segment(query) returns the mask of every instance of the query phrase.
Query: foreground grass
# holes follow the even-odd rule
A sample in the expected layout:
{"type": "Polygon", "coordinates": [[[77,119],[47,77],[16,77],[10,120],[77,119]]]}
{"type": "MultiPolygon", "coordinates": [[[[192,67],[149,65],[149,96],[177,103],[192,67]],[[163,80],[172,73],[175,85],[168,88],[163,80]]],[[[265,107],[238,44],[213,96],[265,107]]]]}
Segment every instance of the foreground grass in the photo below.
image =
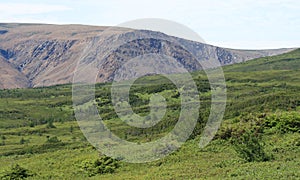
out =
{"type": "MultiPolygon", "coordinates": [[[[218,139],[211,142],[210,145],[201,150],[198,146],[199,138],[191,139],[176,152],[163,159],[154,162],[142,164],[134,164],[122,162],[120,168],[113,174],[98,175],[93,177],[89,177],[77,166],[83,161],[96,159],[99,153],[85,141],[79,140],[71,143],[73,147],[69,146],[64,146],[59,149],[52,150],[48,148],[48,152],[19,155],[1,156],[0,161],[0,168],[3,172],[9,169],[12,164],[19,164],[37,174],[37,175],[28,179],[100,179],[194,179],[271,179],[296,179],[300,178],[300,174],[298,170],[300,163],[300,147],[293,144],[293,139],[300,139],[299,133],[290,133],[286,134],[273,134],[264,136],[266,143],[267,151],[274,155],[274,160],[267,162],[255,162],[247,163],[238,157],[229,141],[218,139]]],[[[52,132],[63,132],[72,123],[66,123],[62,124],[55,124],[57,128],[52,132]]],[[[65,142],[69,142],[73,141],[71,133],[57,135],[57,137],[65,142]]],[[[46,138],[41,138],[36,142],[44,143],[46,138]]],[[[23,137],[26,139],[33,136],[28,135],[23,137]]],[[[78,129],[73,133],[79,133],[78,129]]]]}

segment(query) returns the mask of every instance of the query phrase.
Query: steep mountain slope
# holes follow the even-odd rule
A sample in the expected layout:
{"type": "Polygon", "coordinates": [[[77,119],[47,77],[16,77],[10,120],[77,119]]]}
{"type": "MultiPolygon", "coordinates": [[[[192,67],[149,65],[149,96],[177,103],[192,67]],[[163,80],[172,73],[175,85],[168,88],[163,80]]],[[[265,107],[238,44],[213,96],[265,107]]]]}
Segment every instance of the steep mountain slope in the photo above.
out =
{"type": "MultiPolygon", "coordinates": [[[[105,31],[110,27],[100,27],[76,25],[50,25],[28,24],[0,24],[0,57],[1,61],[0,78],[1,79],[0,88],[19,88],[28,87],[49,86],[57,84],[63,84],[72,82],[73,73],[84,49],[92,42],[96,39],[104,39],[109,38],[98,48],[102,49],[109,46],[111,42],[115,39],[127,42],[115,48],[106,56],[102,59],[101,64],[97,64],[99,72],[98,82],[106,82],[112,80],[117,69],[123,64],[129,60],[137,56],[149,53],[158,53],[173,57],[184,66],[187,70],[192,71],[203,69],[193,56],[183,48],[171,42],[176,41],[192,50],[197,59],[206,60],[216,59],[223,65],[233,64],[260,57],[281,54],[292,49],[267,50],[257,51],[227,49],[169,36],[162,33],[144,30],[130,30],[123,28],[115,28],[105,31]],[[140,38],[130,41],[129,36],[133,34],[140,34],[140,37],[156,37],[154,38],[140,38]]],[[[97,51],[95,55],[90,57],[92,60],[97,58],[97,51]]]]}
{"type": "Polygon", "coordinates": [[[28,87],[29,82],[24,74],[16,69],[13,65],[8,62],[2,57],[0,57],[0,89],[16,88],[23,87],[28,87]]]}

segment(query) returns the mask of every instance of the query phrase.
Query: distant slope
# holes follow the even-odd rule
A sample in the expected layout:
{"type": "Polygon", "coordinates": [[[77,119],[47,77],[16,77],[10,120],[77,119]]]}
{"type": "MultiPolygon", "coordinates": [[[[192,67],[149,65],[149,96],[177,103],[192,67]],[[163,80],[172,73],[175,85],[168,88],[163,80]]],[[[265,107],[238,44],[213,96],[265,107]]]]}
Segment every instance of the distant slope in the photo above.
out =
{"type": "MultiPolygon", "coordinates": [[[[178,38],[166,35],[162,33],[144,30],[130,30],[123,28],[115,28],[105,35],[99,34],[110,27],[101,27],[77,25],[52,25],[30,24],[2,24],[0,26],[0,52],[1,64],[0,75],[1,83],[0,88],[20,88],[46,86],[69,83],[72,82],[73,73],[84,48],[93,40],[99,38],[104,38],[108,36],[126,41],[130,33],[139,33],[141,36],[150,34],[158,38],[146,39],[138,39],[122,45],[113,50],[113,52],[104,58],[101,65],[97,66],[99,69],[99,76],[96,82],[105,82],[112,81],[116,71],[120,66],[134,57],[148,53],[161,53],[172,57],[182,64],[187,70],[192,71],[203,69],[192,55],[184,49],[169,42],[174,40],[178,41],[183,45],[190,48],[196,54],[198,59],[204,60],[216,59],[223,65],[235,64],[259,57],[281,54],[293,50],[287,49],[250,51],[248,50],[237,50],[222,48],[178,38]]],[[[110,46],[109,41],[100,48],[110,46]]],[[[90,58],[95,60],[95,56],[90,58]]]]}
{"type": "Polygon", "coordinates": [[[16,69],[13,65],[8,62],[2,57],[0,57],[0,89],[16,88],[23,87],[28,87],[29,82],[24,74],[16,69]]]}
{"type": "Polygon", "coordinates": [[[300,70],[300,49],[297,49],[290,52],[275,56],[265,57],[256,59],[238,64],[226,66],[224,69],[226,71],[240,71],[244,72],[255,71],[276,70],[300,70]]]}

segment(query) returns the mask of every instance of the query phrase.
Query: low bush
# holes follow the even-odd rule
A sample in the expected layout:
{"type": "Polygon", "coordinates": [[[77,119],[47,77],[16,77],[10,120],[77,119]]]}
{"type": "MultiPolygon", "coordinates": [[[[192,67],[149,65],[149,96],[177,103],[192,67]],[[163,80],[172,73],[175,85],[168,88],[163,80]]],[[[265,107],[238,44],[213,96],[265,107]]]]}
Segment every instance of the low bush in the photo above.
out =
{"type": "Polygon", "coordinates": [[[271,116],[266,117],[265,121],[264,126],[268,128],[273,128],[276,130],[277,130],[282,133],[293,132],[300,132],[300,117],[299,113],[295,112],[285,112],[287,113],[278,114],[274,114],[271,116]]]}
{"type": "Polygon", "coordinates": [[[4,174],[1,178],[1,179],[6,180],[16,180],[25,179],[29,177],[34,176],[34,174],[30,172],[26,169],[17,164],[13,166],[12,167],[12,168],[4,174]]]}
{"type": "Polygon", "coordinates": [[[249,130],[247,130],[239,137],[231,139],[235,150],[239,157],[243,159],[248,162],[257,162],[268,161],[274,158],[273,157],[273,156],[265,152],[264,145],[264,143],[260,135],[256,134],[249,130]]]}
{"type": "Polygon", "coordinates": [[[80,169],[86,173],[89,177],[94,176],[98,174],[114,173],[115,171],[119,166],[119,165],[118,161],[110,157],[101,155],[100,158],[99,158],[95,160],[86,160],[82,162],[79,165],[80,169]]]}

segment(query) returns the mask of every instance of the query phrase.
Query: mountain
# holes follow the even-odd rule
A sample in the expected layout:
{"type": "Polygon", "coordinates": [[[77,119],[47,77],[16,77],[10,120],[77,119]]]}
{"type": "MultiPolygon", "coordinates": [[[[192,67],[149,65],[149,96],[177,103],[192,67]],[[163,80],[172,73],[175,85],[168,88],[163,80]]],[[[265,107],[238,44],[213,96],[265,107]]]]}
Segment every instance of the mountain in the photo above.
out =
{"type": "Polygon", "coordinates": [[[137,56],[149,53],[158,53],[173,57],[185,67],[189,71],[201,70],[202,68],[196,60],[199,59],[206,61],[213,59],[218,60],[223,65],[234,64],[261,57],[276,55],[291,51],[292,49],[260,50],[239,50],[223,48],[192,41],[170,36],[159,32],[144,30],[131,30],[123,28],[118,28],[76,25],[57,25],[35,24],[6,24],[2,23],[0,26],[0,89],[21,88],[32,87],[49,86],[59,84],[71,83],[73,75],[79,60],[82,56],[85,49],[92,43],[105,39],[102,44],[95,48],[91,48],[96,52],[91,52],[90,60],[92,61],[97,58],[97,52],[106,48],[115,40],[127,43],[121,44],[113,49],[110,48],[111,52],[102,58],[100,64],[96,64],[100,73],[96,82],[105,82],[112,81],[116,72],[124,63],[137,56]],[[191,50],[197,57],[192,56],[187,50],[171,42],[178,42],[191,50]],[[138,37],[133,40],[129,37],[134,34],[138,37]],[[146,36],[150,38],[137,38],[146,36]]]}

